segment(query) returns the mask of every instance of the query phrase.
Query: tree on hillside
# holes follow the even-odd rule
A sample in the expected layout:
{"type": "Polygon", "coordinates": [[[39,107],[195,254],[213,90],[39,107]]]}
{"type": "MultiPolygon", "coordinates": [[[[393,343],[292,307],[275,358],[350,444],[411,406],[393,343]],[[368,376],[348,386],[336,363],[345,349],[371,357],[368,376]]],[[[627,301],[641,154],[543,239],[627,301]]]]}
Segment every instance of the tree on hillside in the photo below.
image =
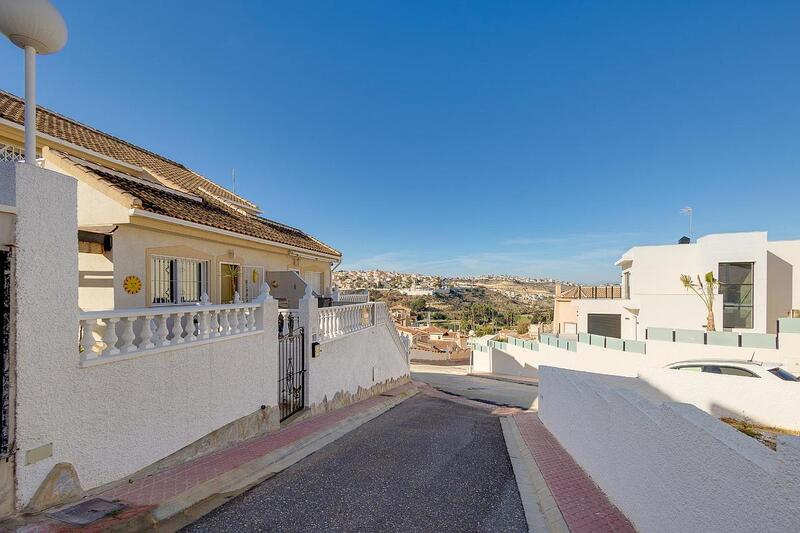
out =
{"type": "Polygon", "coordinates": [[[410,304],[411,311],[416,314],[422,313],[426,309],[427,305],[426,299],[422,297],[418,297],[411,301],[410,304]]]}

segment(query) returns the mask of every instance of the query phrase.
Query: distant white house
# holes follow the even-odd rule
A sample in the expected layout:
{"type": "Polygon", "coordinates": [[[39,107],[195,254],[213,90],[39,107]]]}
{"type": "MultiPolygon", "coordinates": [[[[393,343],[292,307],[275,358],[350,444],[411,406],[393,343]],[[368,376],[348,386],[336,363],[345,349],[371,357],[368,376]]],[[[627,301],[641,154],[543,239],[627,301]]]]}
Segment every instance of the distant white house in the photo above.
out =
{"type": "Polygon", "coordinates": [[[737,332],[776,333],[778,318],[800,315],[800,241],[768,241],[766,231],[706,235],[692,244],[683,239],[681,244],[632,247],[615,263],[621,270],[621,286],[591,287],[577,287],[556,295],[554,318],[555,332],[563,334],[585,332],[619,338],[639,340],[644,338],[646,327],[657,327],[704,330],[707,312],[704,305],[696,295],[684,288],[680,280],[681,273],[701,277],[710,270],[721,283],[714,307],[717,329],[737,332]]]}

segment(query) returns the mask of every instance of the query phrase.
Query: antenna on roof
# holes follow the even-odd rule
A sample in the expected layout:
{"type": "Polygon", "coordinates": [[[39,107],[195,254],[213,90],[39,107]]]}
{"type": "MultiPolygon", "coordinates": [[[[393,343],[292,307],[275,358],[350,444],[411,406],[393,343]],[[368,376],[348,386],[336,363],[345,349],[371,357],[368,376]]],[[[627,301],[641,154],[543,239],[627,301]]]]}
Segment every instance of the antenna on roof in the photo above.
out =
{"type": "Polygon", "coordinates": [[[56,8],[47,0],[0,0],[0,30],[11,42],[24,50],[25,64],[25,106],[24,111],[25,137],[25,163],[36,165],[36,121],[35,78],[36,54],[52,54],[62,49],[67,40],[67,29],[63,18],[56,8]]]}
{"type": "Polygon", "coordinates": [[[233,182],[232,186],[232,190],[233,194],[236,194],[236,178],[235,169],[232,168],[231,172],[232,178],[232,182],[233,182]]]}
{"type": "Polygon", "coordinates": [[[689,222],[689,235],[690,243],[693,239],[693,207],[687,206],[680,210],[680,212],[688,216],[689,222]]]}

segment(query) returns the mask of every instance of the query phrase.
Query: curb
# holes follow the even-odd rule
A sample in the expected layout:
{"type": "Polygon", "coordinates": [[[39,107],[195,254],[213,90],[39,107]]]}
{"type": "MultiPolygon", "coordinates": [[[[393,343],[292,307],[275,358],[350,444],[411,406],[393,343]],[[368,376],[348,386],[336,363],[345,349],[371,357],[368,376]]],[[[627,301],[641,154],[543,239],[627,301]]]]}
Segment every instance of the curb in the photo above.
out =
{"type": "Polygon", "coordinates": [[[512,383],[534,387],[538,387],[539,385],[538,381],[534,383],[534,382],[518,379],[511,377],[500,376],[487,374],[475,373],[468,373],[467,375],[471,377],[483,378],[488,379],[499,381],[512,383]]]}
{"type": "Polygon", "coordinates": [[[516,423],[512,417],[502,417],[500,421],[525,514],[529,531],[545,531],[549,533],[571,533],[549,489],[543,476],[522,437],[516,423]]]}
{"type": "Polygon", "coordinates": [[[152,527],[160,531],[175,531],[217,508],[236,496],[282,471],[369,421],[377,417],[420,392],[415,387],[380,405],[347,418],[332,426],[242,465],[194,487],[183,493],[159,504],[148,512],[152,527]]]}

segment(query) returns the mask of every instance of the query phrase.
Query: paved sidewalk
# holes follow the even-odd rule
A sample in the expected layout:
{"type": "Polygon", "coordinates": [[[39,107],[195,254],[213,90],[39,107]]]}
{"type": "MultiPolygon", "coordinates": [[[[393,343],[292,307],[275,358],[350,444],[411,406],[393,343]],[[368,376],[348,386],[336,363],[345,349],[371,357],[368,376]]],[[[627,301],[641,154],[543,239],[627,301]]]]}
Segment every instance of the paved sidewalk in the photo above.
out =
{"type": "Polygon", "coordinates": [[[386,401],[385,396],[397,396],[410,389],[411,385],[407,384],[389,391],[383,396],[374,396],[368,399],[328,413],[295,423],[283,429],[256,437],[240,444],[176,466],[98,495],[104,499],[119,500],[138,505],[151,505],[171,498],[197,485],[220,475],[257,458],[294,443],[319,431],[328,428],[353,415],[365,411],[386,401]]]}
{"type": "Polygon", "coordinates": [[[112,528],[123,527],[130,530],[136,530],[147,524],[153,525],[192,503],[192,494],[200,494],[217,480],[223,480],[219,487],[226,488],[235,484],[259,477],[258,464],[247,473],[248,463],[275,457],[274,463],[280,463],[279,469],[288,467],[287,457],[300,448],[314,448],[316,440],[325,441],[335,438],[375,416],[415,393],[417,389],[411,382],[381,394],[328,413],[293,423],[285,428],[256,437],[236,445],[161,471],[91,496],[110,500],[119,500],[129,505],[131,509],[117,516],[112,516],[80,529],[42,515],[28,517],[14,528],[9,524],[0,527],[0,531],[9,529],[27,532],[102,531],[112,528]]]}
{"type": "Polygon", "coordinates": [[[512,415],[520,433],[547,485],[571,533],[635,533],[635,529],[628,519],[611,503],[603,492],[581,468],[540,421],[537,413],[522,412],[512,415]]]}

